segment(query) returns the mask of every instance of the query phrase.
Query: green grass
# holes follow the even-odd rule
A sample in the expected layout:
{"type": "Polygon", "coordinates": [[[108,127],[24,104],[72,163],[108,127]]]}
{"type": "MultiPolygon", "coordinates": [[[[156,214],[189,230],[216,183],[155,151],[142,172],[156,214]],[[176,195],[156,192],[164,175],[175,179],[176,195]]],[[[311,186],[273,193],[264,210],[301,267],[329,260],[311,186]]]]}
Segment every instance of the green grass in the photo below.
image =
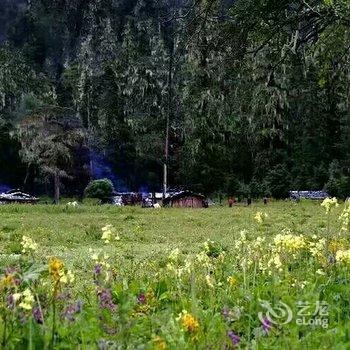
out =
{"type": "Polygon", "coordinates": [[[185,253],[196,252],[206,239],[214,240],[229,246],[234,241],[237,234],[243,229],[250,229],[254,221],[253,217],[256,211],[262,210],[269,215],[269,222],[274,224],[266,224],[266,235],[274,235],[278,233],[284,228],[288,227],[297,233],[315,234],[325,229],[326,225],[326,219],[317,202],[302,203],[297,205],[289,202],[275,202],[266,206],[254,204],[250,208],[241,206],[233,208],[221,207],[206,209],[170,209],[154,210],[135,207],[92,206],[75,209],[62,206],[0,206],[0,234],[1,243],[0,252],[1,256],[19,253],[21,249],[19,244],[23,234],[32,237],[40,246],[40,254],[45,258],[53,255],[64,258],[68,263],[76,265],[82,264],[89,258],[86,254],[89,248],[104,247],[101,238],[101,228],[107,224],[112,224],[124,239],[123,252],[131,252],[136,260],[150,259],[158,254],[177,247],[185,253]]]}
{"type": "MultiPolygon", "coordinates": [[[[76,281],[68,288],[74,300],[81,299],[88,305],[73,326],[65,321],[58,321],[54,346],[58,348],[98,348],[98,342],[108,340],[116,348],[162,348],[159,342],[164,341],[170,349],[217,349],[232,345],[226,333],[231,329],[242,338],[238,346],[254,348],[312,349],[321,348],[350,349],[350,310],[349,265],[327,262],[327,253],[320,259],[311,256],[306,246],[294,252],[279,251],[283,267],[279,269],[268,261],[275,255],[274,238],[286,230],[294,236],[303,235],[306,242],[317,241],[323,238],[337,246],[331,254],[335,255],[337,249],[349,249],[349,232],[340,232],[341,222],[337,219],[344,206],[334,209],[328,218],[319,202],[305,201],[297,204],[289,202],[273,202],[268,205],[254,204],[250,207],[214,207],[207,209],[143,209],[138,207],[82,206],[74,208],[47,205],[25,206],[0,206],[0,267],[17,266],[22,275],[39,265],[44,270],[50,258],[58,256],[75,275],[76,281]],[[275,325],[268,335],[261,335],[261,328],[257,314],[262,311],[259,299],[267,300],[276,306],[282,300],[294,310],[296,301],[305,301],[314,305],[317,300],[325,300],[329,305],[330,328],[299,326],[295,324],[275,325]],[[96,318],[99,309],[94,290],[101,287],[94,285],[92,274],[94,264],[91,249],[108,253],[113,279],[103,285],[112,292],[119,311],[105,317],[107,325],[116,329],[115,335],[105,331],[96,318]],[[187,331],[176,318],[183,308],[194,314],[200,325],[196,334],[187,331]],[[101,227],[111,223],[121,240],[107,245],[101,240],[101,227]],[[21,242],[23,235],[30,237],[39,245],[33,256],[23,256],[21,242]],[[142,291],[155,294],[143,309],[135,303],[135,298],[142,291]],[[222,318],[222,307],[238,310],[240,315],[231,320],[222,318]],[[209,251],[205,251],[208,261],[197,260],[196,254],[203,252],[203,245],[208,239],[214,242],[209,251]],[[167,256],[177,247],[180,251],[179,259],[172,262],[167,256]],[[258,211],[268,214],[263,223],[257,223],[254,217],[258,211]],[[226,280],[232,275],[238,283],[231,287],[226,280]],[[266,238],[261,246],[257,245],[257,237],[266,238]],[[246,230],[246,240],[242,241],[241,230],[246,230]],[[315,274],[318,269],[324,271],[324,275],[315,274]],[[188,263],[192,267],[187,271],[188,263]]],[[[26,283],[38,296],[45,308],[46,326],[33,325],[35,332],[34,340],[27,327],[8,337],[8,348],[28,348],[28,336],[37,348],[51,345],[49,323],[53,321],[50,304],[54,299],[45,297],[45,293],[50,295],[50,279],[46,271],[40,273],[40,283],[34,281],[26,283]]],[[[7,313],[6,306],[0,304],[0,316],[7,313]]],[[[0,325],[0,335],[5,332],[4,316],[0,325]]],[[[17,315],[12,315],[15,325],[17,315]]]]}

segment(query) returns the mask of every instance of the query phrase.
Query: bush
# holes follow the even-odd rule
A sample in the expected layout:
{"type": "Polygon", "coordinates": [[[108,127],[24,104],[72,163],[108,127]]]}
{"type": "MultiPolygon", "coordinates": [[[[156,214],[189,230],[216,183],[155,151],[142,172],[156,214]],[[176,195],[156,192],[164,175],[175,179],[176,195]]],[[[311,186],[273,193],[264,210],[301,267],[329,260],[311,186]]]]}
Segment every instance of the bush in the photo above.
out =
{"type": "Polygon", "coordinates": [[[100,180],[95,180],[90,182],[86,188],[85,191],[85,196],[89,198],[96,198],[102,200],[108,199],[112,196],[114,189],[113,185],[111,181],[107,179],[98,179],[100,180]]]}

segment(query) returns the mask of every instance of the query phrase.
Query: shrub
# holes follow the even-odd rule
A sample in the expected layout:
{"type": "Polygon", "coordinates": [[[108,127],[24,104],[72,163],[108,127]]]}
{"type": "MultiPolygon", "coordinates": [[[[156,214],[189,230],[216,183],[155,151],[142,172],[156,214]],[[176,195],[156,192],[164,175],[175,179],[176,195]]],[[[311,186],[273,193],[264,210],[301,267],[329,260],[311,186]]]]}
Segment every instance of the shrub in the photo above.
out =
{"type": "Polygon", "coordinates": [[[111,181],[107,179],[98,179],[100,180],[95,180],[90,182],[88,185],[85,190],[85,196],[91,198],[95,198],[103,200],[111,197],[113,193],[114,189],[113,185],[111,181]]]}

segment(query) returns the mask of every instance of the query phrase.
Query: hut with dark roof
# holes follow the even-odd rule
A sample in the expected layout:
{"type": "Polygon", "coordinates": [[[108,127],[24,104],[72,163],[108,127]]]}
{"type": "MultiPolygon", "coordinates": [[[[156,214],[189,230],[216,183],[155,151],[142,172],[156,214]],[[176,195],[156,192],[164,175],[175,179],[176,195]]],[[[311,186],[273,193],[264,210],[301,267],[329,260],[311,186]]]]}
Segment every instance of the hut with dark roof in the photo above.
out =
{"type": "Polygon", "coordinates": [[[206,197],[200,194],[195,193],[191,191],[179,191],[181,192],[174,193],[170,195],[166,198],[163,201],[163,205],[172,207],[193,208],[204,208],[208,206],[206,197]]]}

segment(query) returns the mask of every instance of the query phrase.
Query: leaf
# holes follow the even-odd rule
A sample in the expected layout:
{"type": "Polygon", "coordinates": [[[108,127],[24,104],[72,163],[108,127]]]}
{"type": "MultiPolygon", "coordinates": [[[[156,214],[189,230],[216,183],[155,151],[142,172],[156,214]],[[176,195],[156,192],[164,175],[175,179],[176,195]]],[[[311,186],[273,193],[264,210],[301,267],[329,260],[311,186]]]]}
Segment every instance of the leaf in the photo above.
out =
{"type": "Polygon", "coordinates": [[[47,267],[46,265],[38,264],[34,264],[23,274],[22,278],[24,282],[33,282],[38,280],[41,275],[44,271],[47,271],[47,267]]]}

